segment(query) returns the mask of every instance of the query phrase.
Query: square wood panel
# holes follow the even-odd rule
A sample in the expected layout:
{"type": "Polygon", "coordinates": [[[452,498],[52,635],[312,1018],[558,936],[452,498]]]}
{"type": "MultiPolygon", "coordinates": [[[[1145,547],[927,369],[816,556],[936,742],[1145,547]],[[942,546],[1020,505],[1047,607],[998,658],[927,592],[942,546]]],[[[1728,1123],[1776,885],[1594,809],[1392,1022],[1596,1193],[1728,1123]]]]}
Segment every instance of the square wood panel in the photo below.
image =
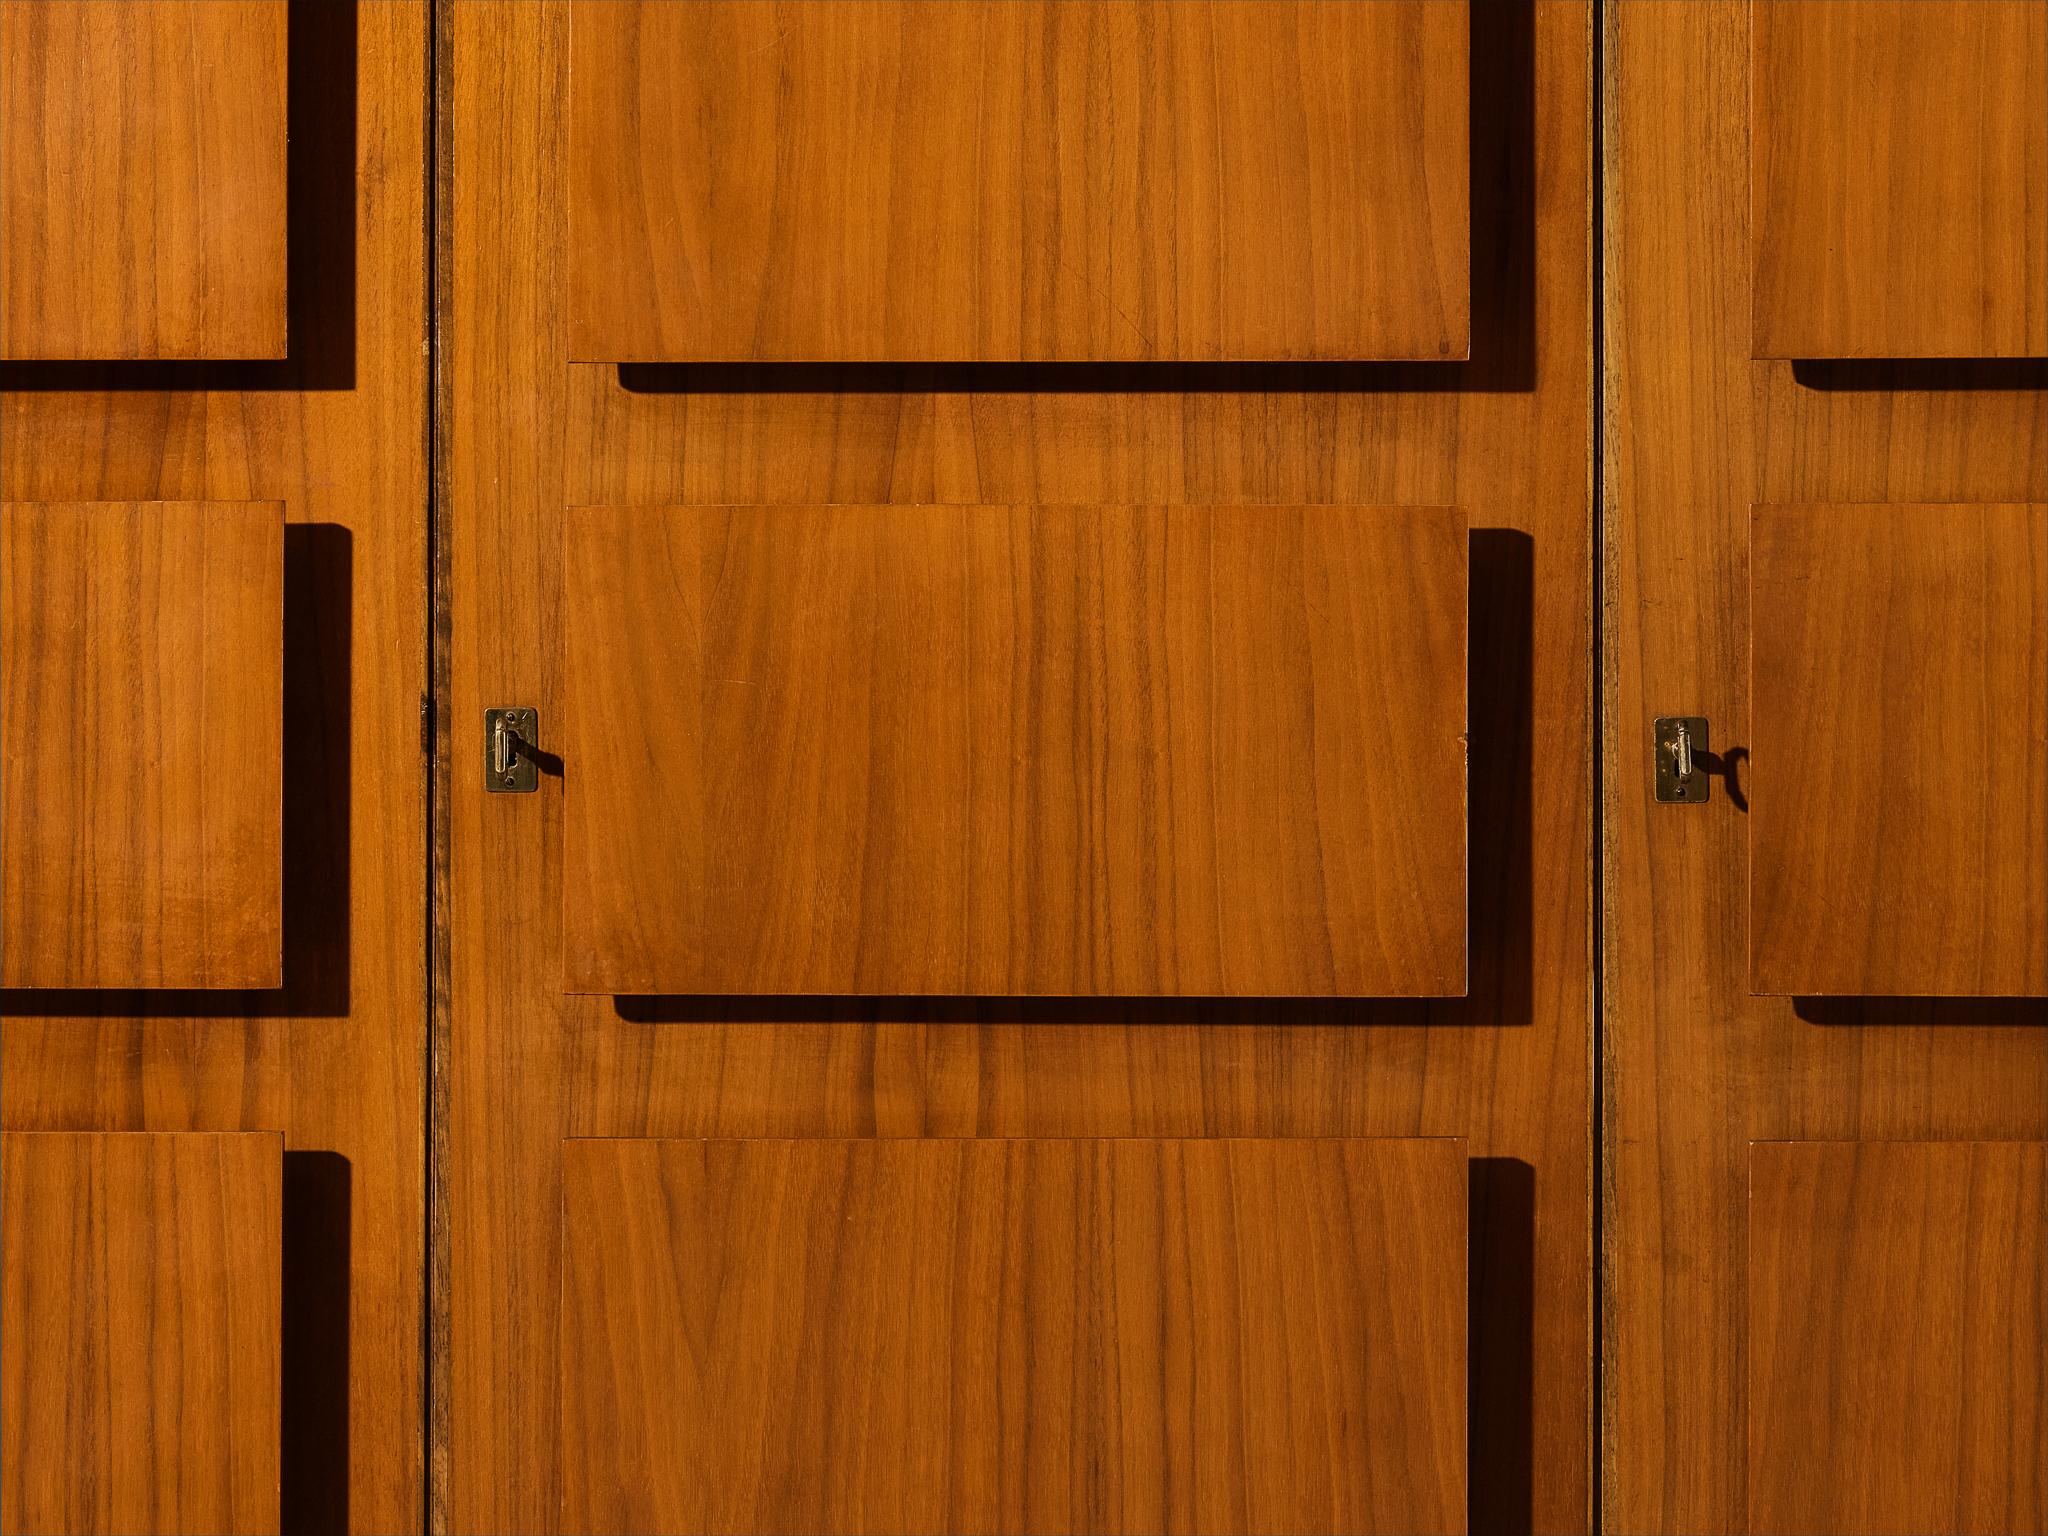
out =
{"type": "Polygon", "coordinates": [[[1751,9],[1753,348],[1758,357],[2048,357],[2048,4],[2040,0],[1756,0],[1751,9]]]}
{"type": "Polygon", "coordinates": [[[2048,1531],[2048,1143],[1758,1143],[1751,1147],[1749,1209],[1749,1529],[1757,1536],[2035,1536],[2048,1531]]]}
{"type": "Polygon", "coordinates": [[[577,0],[571,9],[569,168],[571,358],[598,361],[1006,360],[1464,358],[1470,343],[1468,22],[1466,0],[1391,0],[1339,5],[1200,0],[888,0],[884,3],[577,0]]]}
{"type": "Polygon", "coordinates": [[[1790,505],[1754,508],[1751,521],[1750,981],[1757,994],[2048,996],[2048,505],[1790,505]]]}
{"type": "Polygon", "coordinates": [[[594,992],[1126,995],[1458,995],[1465,987],[1465,750],[1467,538],[1463,514],[1448,508],[839,506],[576,509],[567,525],[564,917],[569,989],[594,992]]]}
{"type": "Polygon", "coordinates": [[[1466,1161],[1462,1141],[994,1140],[713,1141],[624,1139],[564,1143],[561,1455],[564,1532],[1212,1532],[1445,1533],[1465,1530],[1466,1161]]]}
{"type": "Polygon", "coordinates": [[[19,359],[115,359],[282,358],[286,352],[287,0],[0,0],[0,356],[19,359]]]}
{"type": "Polygon", "coordinates": [[[282,707],[283,507],[277,502],[15,503],[0,509],[0,930],[0,979],[9,987],[257,988],[282,984],[282,707]]]}
{"type": "Polygon", "coordinates": [[[41,1533],[258,1533],[278,1531],[280,1516],[281,1137],[273,1133],[10,1133],[0,1137],[0,1530],[41,1533]]]}

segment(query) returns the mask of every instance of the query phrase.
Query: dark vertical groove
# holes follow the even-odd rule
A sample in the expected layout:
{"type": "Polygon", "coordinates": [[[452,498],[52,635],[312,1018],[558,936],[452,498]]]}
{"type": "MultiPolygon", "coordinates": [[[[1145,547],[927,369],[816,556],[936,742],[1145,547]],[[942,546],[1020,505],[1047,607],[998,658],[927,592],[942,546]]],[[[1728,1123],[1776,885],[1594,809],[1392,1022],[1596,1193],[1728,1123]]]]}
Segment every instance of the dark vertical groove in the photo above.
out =
{"type": "Polygon", "coordinates": [[[1590,981],[1591,1153],[1591,1278],[1590,1529],[1604,1531],[1605,1401],[1605,1216],[1609,1184],[1606,1165],[1605,1021],[1606,861],[1605,770],[1607,678],[1603,644],[1607,506],[1604,457],[1606,385],[1605,260],[1606,145],[1605,141],[1607,0],[1594,0],[1590,30],[1589,221],[1589,300],[1592,359],[1589,411],[1591,582],[1590,666],[1591,752],[1590,815],[1594,834],[1591,848],[1589,962],[1590,981]]]}
{"type": "Polygon", "coordinates": [[[423,1335],[425,1346],[422,1387],[425,1440],[422,1529],[440,1536],[448,1530],[446,1460],[449,1454],[446,1371],[449,1319],[449,1288],[445,1162],[448,1111],[444,1043],[447,1015],[448,764],[448,583],[443,516],[445,475],[443,417],[446,389],[440,331],[441,301],[446,289],[440,218],[450,144],[439,77],[443,32],[450,16],[439,0],[428,0],[425,79],[424,242],[427,398],[424,427],[428,471],[426,584],[428,604],[425,638],[430,695],[422,699],[422,771],[426,779],[426,842],[428,917],[423,937],[428,988],[424,1062],[426,1095],[423,1335]]]}

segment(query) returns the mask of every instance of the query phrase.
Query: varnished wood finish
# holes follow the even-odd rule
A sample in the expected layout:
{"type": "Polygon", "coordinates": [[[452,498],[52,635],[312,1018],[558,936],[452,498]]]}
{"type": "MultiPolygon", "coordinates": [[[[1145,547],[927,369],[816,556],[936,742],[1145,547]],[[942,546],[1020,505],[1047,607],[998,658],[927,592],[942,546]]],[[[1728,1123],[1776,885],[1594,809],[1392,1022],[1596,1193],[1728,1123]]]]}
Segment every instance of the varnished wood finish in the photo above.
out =
{"type": "Polygon", "coordinates": [[[1338,5],[1199,0],[756,2],[575,0],[570,12],[570,356],[580,360],[757,361],[1460,358],[1470,343],[1466,0],[1394,0],[1338,5]]]}
{"type": "Polygon", "coordinates": [[[280,1516],[281,1139],[275,1134],[48,1134],[0,1135],[0,1531],[48,1536],[113,1532],[152,1536],[276,1532],[280,1516]]]}
{"type": "Polygon", "coordinates": [[[446,1080],[449,1291],[443,1305],[451,1530],[547,1530],[560,1518],[563,1465],[556,1412],[563,1136],[1465,1136],[1473,1156],[1469,1425],[1474,1529],[1578,1530],[1589,1520],[1589,614],[1587,221],[1590,9],[1576,0],[1506,3],[1473,28],[1474,354],[1471,363],[1401,368],[624,369],[569,364],[564,133],[569,7],[518,0],[445,6],[436,57],[448,133],[441,194],[447,623],[444,991],[435,1059],[446,1080]],[[566,746],[564,522],[573,505],[1459,505],[1472,521],[1470,997],[1422,1002],[1065,1002],[564,997],[561,912],[567,765],[545,761],[536,795],[487,794],[474,735],[487,705],[532,704],[551,757],[566,746]]]}
{"type": "Polygon", "coordinates": [[[425,239],[427,6],[415,0],[326,0],[292,6],[290,37],[292,357],[255,364],[0,365],[0,491],[8,501],[274,500],[284,502],[283,986],[259,992],[4,991],[0,1004],[0,1118],[8,1130],[257,1130],[283,1133],[286,1194],[285,1376],[279,1499],[287,1530],[405,1532],[424,1527],[423,1328],[425,931],[426,379],[425,239]]]}
{"type": "Polygon", "coordinates": [[[876,1140],[728,1141],[571,1140],[563,1150],[562,1531],[574,1533],[831,1531],[843,1533],[1206,1532],[1464,1532],[1466,1162],[1459,1141],[876,1140]]]}
{"type": "Polygon", "coordinates": [[[2037,1536],[2048,1531],[2048,1143],[1794,1143],[1757,1143],[1751,1152],[1748,1262],[1749,1524],[1752,1536],[1967,1536],[2037,1536]]]}
{"type": "Polygon", "coordinates": [[[2048,996],[2048,714],[2038,705],[2048,698],[2048,506],[1812,505],[1756,507],[1751,520],[1751,651],[1750,982],[1758,994],[2048,996]]]}
{"type": "MultiPolygon", "coordinates": [[[[1606,409],[1604,1071],[1606,1138],[1603,1292],[1604,1526],[1615,1533],[1740,1531],[1747,1514],[1746,1251],[1749,1142],[1760,1139],[2040,1140],[2048,1136],[2048,1034],[2038,1001],[1753,998],[1748,978],[1750,818],[1763,810],[1748,656],[1752,626],[1749,527],[1751,505],[1858,502],[2001,504],[2048,502],[2048,367],[2037,365],[1791,363],[1750,358],[1750,8],[1745,0],[1626,1],[1606,8],[1606,409]],[[1703,808],[1654,804],[1649,750],[1654,716],[1699,713],[1711,719],[1715,799],[1703,808]]],[[[1845,772],[1886,776],[1883,721],[1871,739],[1843,744],[1845,772]]],[[[1824,1477],[1824,1462],[1804,1456],[1805,1475],[1824,1477]]]]}
{"type": "Polygon", "coordinates": [[[1465,519],[1453,508],[856,506],[574,509],[566,529],[564,946],[569,990],[588,992],[1074,995],[1458,995],[1465,987],[1465,519]]]}
{"type": "Polygon", "coordinates": [[[54,359],[281,358],[286,353],[287,124],[287,0],[0,0],[0,357],[54,359]]]}
{"type": "Polygon", "coordinates": [[[0,509],[0,965],[0,984],[12,987],[255,988],[282,982],[282,726],[283,508],[277,502],[8,504],[0,509]]]}
{"type": "Polygon", "coordinates": [[[2039,0],[1755,0],[1752,8],[1751,129],[1754,354],[1759,357],[2048,357],[2048,7],[2039,0]]]}

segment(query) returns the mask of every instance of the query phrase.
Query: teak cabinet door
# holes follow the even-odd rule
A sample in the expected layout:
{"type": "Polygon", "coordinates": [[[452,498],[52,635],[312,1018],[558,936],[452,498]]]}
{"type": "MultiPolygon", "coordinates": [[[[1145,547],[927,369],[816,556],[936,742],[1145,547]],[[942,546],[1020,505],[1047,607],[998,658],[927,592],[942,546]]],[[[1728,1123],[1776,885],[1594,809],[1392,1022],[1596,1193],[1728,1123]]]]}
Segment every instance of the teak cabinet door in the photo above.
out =
{"type": "Polygon", "coordinates": [[[1442,0],[462,0],[437,7],[440,551],[437,1049],[448,1291],[433,1378],[446,1394],[445,1522],[452,1533],[1390,1533],[1587,1530],[1591,1523],[1591,617],[1591,3],[1442,0]]]}
{"type": "Polygon", "coordinates": [[[1749,1532],[1756,1536],[2048,1536],[2048,627],[2048,0],[1616,0],[1604,7],[1604,548],[1601,986],[1603,1529],[1616,1532],[1749,1532]],[[1701,793],[1673,794],[1670,718],[1706,721],[1692,764],[1701,793]]]}
{"type": "Polygon", "coordinates": [[[567,521],[564,910],[567,986],[590,992],[1076,995],[1456,995],[1465,991],[1466,524],[1455,508],[1015,506],[574,508],[567,521]]]}
{"type": "Polygon", "coordinates": [[[572,358],[594,361],[1460,359],[1470,350],[1467,0],[1374,0],[1366,5],[1212,0],[572,0],[568,164],[572,358]]]}
{"type": "Polygon", "coordinates": [[[1761,358],[2048,358],[2048,3],[2024,0],[1754,0],[1751,10],[1751,193],[1754,355],[1761,358]]]}
{"type": "Polygon", "coordinates": [[[286,355],[287,0],[0,0],[0,358],[54,360],[278,359],[286,355]]]}
{"type": "Polygon", "coordinates": [[[0,984],[17,988],[274,988],[283,980],[282,768],[283,508],[279,503],[12,503],[0,508],[0,954],[0,984]]]}
{"type": "Polygon", "coordinates": [[[424,705],[429,696],[430,50],[436,7],[427,0],[0,0],[0,1115],[6,1311],[0,1356],[0,1533],[407,1533],[435,1528],[428,1506],[427,1353],[429,772],[424,705]]]}

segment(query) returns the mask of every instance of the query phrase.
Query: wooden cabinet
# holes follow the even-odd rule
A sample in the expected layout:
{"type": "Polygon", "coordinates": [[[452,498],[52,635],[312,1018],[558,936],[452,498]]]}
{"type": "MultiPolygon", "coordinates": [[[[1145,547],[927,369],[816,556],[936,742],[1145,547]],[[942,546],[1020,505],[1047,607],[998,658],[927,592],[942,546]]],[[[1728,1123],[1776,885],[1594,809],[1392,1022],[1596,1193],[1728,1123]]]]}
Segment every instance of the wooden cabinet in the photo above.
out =
{"type": "Polygon", "coordinates": [[[277,1531],[280,1513],[281,1137],[264,1133],[74,1134],[0,1134],[0,1531],[53,1536],[114,1531],[197,1536],[277,1531]]]}
{"type": "Polygon", "coordinates": [[[2048,357],[2048,8],[2038,0],[1755,0],[1751,10],[1751,205],[1754,354],[1766,358],[2048,357]]]}
{"type": "Polygon", "coordinates": [[[1871,1536],[1902,1531],[1984,1534],[2048,1532],[2048,1142],[1759,1142],[1751,1148],[1748,1211],[1749,1530],[1756,1536],[1871,1536]]]}
{"type": "Polygon", "coordinates": [[[274,359],[286,356],[287,0],[0,0],[0,357],[12,359],[274,359]]]}
{"type": "Polygon", "coordinates": [[[1222,1532],[1444,1533],[1465,1531],[1466,1165],[1460,1141],[1145,1140],[573,1140],[563,1146],[562,1527],[565,1532],[1222,1532]]]}
{"type": "Polygon", "coordinates": [[[1089,0],[1029,3],[577,0],[569,8],[570,357],[594,361],[1459,359],[1470,347],[1468,20],[1466,0],[1381,0],[1368,4],[1089,0]]]}
{"type": "Polygon", "coordinates": [[[1756,507],[1750,520],[1751,642],[1750,983],[1759,994],[2048,996],[2048,801],[2042,792],[2048,733],[2048,505],[1807,505],[1756,507]]]}
{"type": "Polygon", "coordinates": [[[1591,1522],[1590,1085],[1590,5],[1116,0],[789,3],[463,0],[438,12],[443,643],[439,1036],[448,1271],[442,1356],[449,1530],[1574,1530],[1591,1522]],[[493,710],[521,710],[524,792],[488,770],[481,728],[493,710]],[[1400,1178],[1381,1146],[1462,1139],[1400,1178]]]}
{"type": "Polygon", "coordinates": [[[1612,1532],[2048,1533],[2048,1213],[2041,1202],[2048,1113],[2048,264],[2048,0],[1623,0],[1605,7],[1603,793],[1603,1521],[1612,1532]],[[1712,795],[1660,800],[1658,720],[1706,717],[1695,777],[1712,795]]]}
{"type": "Polygon", "coordinates": [[[566,531],[564,946],[570,990],[635,993],[1456,995],[1465,991],[1466,522],[1453,508],[1025,506],[683,507],[573,510],[566,531]]]}
{"type": "Polygon", "coordinates": [[[0,0],[0,1530],[2048,1532],[2048,1492],[2048,0],[349,0],[0,0]],[[1695,795],[1660,801],[1659,720],[1704,717],[1695,795]]]}
{"type": "Polygon", "coordinates": [[[266,988],[282,983],[282,745],[283,507],[277,502],[8,503],[0,512],[0,927],[0,979],[11,988],[266,988]]]}

